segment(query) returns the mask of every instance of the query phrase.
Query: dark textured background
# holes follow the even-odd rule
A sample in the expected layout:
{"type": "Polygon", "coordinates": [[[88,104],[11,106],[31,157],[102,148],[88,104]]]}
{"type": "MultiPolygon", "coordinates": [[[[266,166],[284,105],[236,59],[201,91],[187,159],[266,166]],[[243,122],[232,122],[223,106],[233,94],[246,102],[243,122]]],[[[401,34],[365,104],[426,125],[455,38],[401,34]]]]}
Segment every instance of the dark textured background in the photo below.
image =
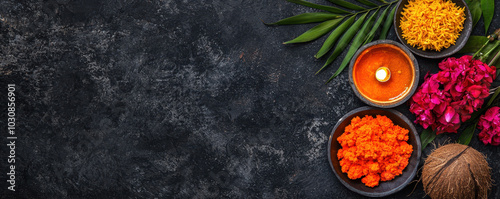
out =
{"type": "MultiPolygon", "coordinates": [[[[66,0],[30,1],[0,0],[0,91],[1,113],[0,198],[16,196],[6,189],[6,142],[6,84],[16,83],[17,125],[17,196],[24,198],[348,198],[362,197],[345,188],[332,173],[326,155],[327,140],[331,130],[339,118],[351,110],[364,105],[351,90],[346,72],[328,84],[323,85],[343,59],[338,59],[330,69],[319,75],[313,75],[325,62],[312,58],[324,39],[309,44],[285,46],[280,43],[300,34],[313,25],[266,27],[260,20],[271,21],[314,10],[280,0],[253,1],[243,0],[222,1],[122,0],[66,0]]],[[[484,146],[475,135],[470,145],[487,155],[496,183],[500,180],[500,151],[498,147],[484,146]]],[[[389,198],[423,198],[424,194],[421,184],[412,183],[405,189],[389,198]]],[[[419,58],[422,79],[428,71],[436,72],[438,60],[419,58]]],[[[489,198],[500,198],[500,188],[494,185],[489,198]]],[[[498,2],[492,29],[499,27],[498,15],[500,6],[498,2]]],[[[396,108],[413,120],[406,104],[396,108]]],[[[485,34],[481,21],[472,34],[485,34]]],[[[458,138],[452,135],[440,137],[439,142],[458,138]]],[[[388,39],[397,40],[392,29],[388,39]]]]}

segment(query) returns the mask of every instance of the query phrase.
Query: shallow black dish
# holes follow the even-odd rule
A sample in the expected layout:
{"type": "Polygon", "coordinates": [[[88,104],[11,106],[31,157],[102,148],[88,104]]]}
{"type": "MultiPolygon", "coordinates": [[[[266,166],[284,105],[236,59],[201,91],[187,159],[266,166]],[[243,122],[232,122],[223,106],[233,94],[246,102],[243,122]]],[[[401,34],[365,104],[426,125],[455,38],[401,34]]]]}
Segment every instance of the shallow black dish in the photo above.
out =
{"type": "Polygon", "coordinates": [[[349,82],[356,96],[360,99],[365,103],[371,106],[382,108],[392,108],[400,105],[406,102],[412,97],[416,90],[418,86],[420,75],[418,62],[411,52],[401,44],[395,41],[391,40],[378,40],[369,43],[363,46],[357,51],[353,57],[350,62],[349,69],[349,82]],[[369,99],[361,93],[354,82],[353,68],[360,54],[367,49],[378,44],[389,44],[400,48],[408,57],[413,64],[414,81],[413,81],[408,93],[404,97],[399,99],[395,101],[385,102],[376,102],[369,99]]]}
{"type": "Polygon", "coordinates": [[[408,4],[408,0],[401,0],[397,5],[395,13],[394,22],[394,26],[397,36],[403,45],[404,45],[408,48],[414,53],[420,56],[428,58],[441,58],[450,56],[455,53],[462,49],[466,43],[471,33],[472,29],[472,16],[468,7],[466,3],[462,0],[451,0],[452,2],[461,7],[465,7],[465,15],[464,27],[460,34],[459,38],[456,41],[455,45],[452,45],[449,47],[440,51],[428,50],[424,51],[408,44],[406,40],[402,36],[402,32],[400,26],[401,13],[402,13],[404,6],[408,4]]]}
{"type": "Polygon", "coordinates": [[[418,133],[410,120],[400,112],[389,109],[383,109],[365,106],[358,108],[344,115],[336,124],[329,138],[327,153],[330,164],[333,171],[342,184],[352,191],[365,196],[374,197],[383,197],[397,192],[402,189],[412,181],[416,174],[420,160],[421,154],[421,145],[418,133]],[[365,186],[360,179],[354,180],[349,179],[346,173],[341,173],[341,167],[337,158],[337,152],[341,147],[337,140],[338,137],[343,134],[345,127],[351,123],[351,119],[356,116],[363,117],[366,115],[372,115],[370,116],[382,115],[386,116],[392,120],[394,124],[398,125],[409,130],[409,138],[408,143],[413,146],[413,152],[409,160],[409,163],[403,171],[402,175],[397,176],[391,181],[380,182],[379,186],[372,188],[365,186]]]}

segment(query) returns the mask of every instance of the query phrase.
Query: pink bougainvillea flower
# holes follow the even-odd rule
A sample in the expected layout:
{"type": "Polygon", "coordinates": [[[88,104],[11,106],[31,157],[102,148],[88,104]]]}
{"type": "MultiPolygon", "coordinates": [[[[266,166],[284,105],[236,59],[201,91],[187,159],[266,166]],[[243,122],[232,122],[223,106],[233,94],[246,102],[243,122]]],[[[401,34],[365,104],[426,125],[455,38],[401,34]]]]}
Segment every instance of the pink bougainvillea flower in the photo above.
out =
{"type": "Polygon", "coordinates": [[[459,115],[455,112],[455,109],[453,107],[449,106],[446,109],[446,111],[444,115],[445,121],[447,123],[451,122],[452,120],[455,116],[455,115],[459,115]]]}
{"type": "Polygon", "coordinates": [[[479,138],[485,145],[490,144],[495,146],[500,145],[500,107],[493,107],[489,109],[488,109],[485,114],[481,116],[478,122],[478,129],[482,130],[479,134],[479,138]]]}
{"type": "Polygon", "coordinates": [[[488,96],[489,94],[489,89],[486,87],[482,85],[473,85],[469,87],[468,86],[467,90],[472,96],[474,98],[484,98],[488,96]]]}
{"type": "MultiPolygon", "coordinates": [[[[433,75],[427,74],[424,81],[417,91],[410,100],[410,112],[416,115],[415,123],[422,125],[425,128],[431,127],[438,134],[446,132],[451,132],[456,133],[461,123],[469,119],[472,113],[483,106],[484,100],[489,94],[489,88],[495,77],[495,67],[474,59],[470,55],[466,55],[459,58],[448,58],[439,63],[439,68],[442,70],[433,75]]],[[[497,138],[492,136],[490,140],[498,140],[500,144],[500,137],[497,138]]],[[[482,135],[486,138],[488,135],[482,135]]]]}

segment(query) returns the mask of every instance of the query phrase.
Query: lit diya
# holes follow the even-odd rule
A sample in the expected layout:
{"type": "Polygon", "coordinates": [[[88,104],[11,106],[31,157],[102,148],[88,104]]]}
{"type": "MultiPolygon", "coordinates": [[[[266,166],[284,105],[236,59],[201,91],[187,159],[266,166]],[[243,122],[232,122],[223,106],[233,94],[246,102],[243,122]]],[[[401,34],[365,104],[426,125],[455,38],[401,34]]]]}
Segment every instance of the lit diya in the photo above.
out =
{"type": "Polygon", "coordinates": [[[419,69],[417,61],[410,51],[400,44],[390,40],[379,40],[368,44],[360,48],[354,56],[350,63],[349,72],[350,82],[356,94],[361,100],[370,105],[378,107],[387,108],[398,106],[408,100],[415,91],[418,85],[419,73],[419,69]]]}

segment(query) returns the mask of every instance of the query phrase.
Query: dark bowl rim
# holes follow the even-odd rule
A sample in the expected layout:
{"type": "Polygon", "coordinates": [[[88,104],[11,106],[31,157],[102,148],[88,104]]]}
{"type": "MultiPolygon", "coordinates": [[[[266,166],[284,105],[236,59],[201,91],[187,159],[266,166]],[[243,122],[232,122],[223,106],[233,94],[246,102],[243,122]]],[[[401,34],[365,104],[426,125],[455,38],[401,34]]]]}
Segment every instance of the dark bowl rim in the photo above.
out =
{"type": "Polygon", "coordinates": [[[417,60],[410,50],[406,47],[400,43],[392,40],[377,40],[364,45],[357,50],[350,62],[349,67],[349,82],[356,96],[368,105],[380,108],[393,108],[398,106],[404,103],[410,99],[413,95],[417,89],[419,84],[420,74],[419,65],[417,60]],[[356,61],[361,52],[370,47],[379,44],[389,44],[397,46],[407,54],[414,66],[414,71],[415,76],[414,83],[412,87],[406,96],[400,100],[396,102],[389,104],[381,104],[375,103],[369,100],[360,94],[359,91],[354,83],[353,74],[353,68],[356,61]]]}
{"type": "Polygon", "coordinates": [[[367,106],[363,106],[355,109],[349,112],[340,118],[332,130],[329,138],[327,152],[328,160],[331,168],[333,172],[339,181],[346,187],[350,190],[359,194],[370,197],[382,197],[390,195],[395,193],[399,191],[408,185],[413,179],[415,177],[418,170],[418,165],[420,164],[421,154],[421,146],[420,137],[417,131],[412,122],[404,115],[400,112],[395,110],[367,106]],[[392,113],[399,117],[409,125],[410,129],[410,133],[412,133],[416,136],[417,148],[416,167],[411,171],[411,175],[406,179],[404,183],[401,184],[395,188],[389,191],[384,192],[376,193],[367,192],[356,189],[343,180],[336,171],[333,165],[331,157],[331,147],[333,135],[335,131],[345,119],[357,113],[363,111],[367,110],[378,110],[387,111],[392,113]]]}
{"type": "Polygon", "coordinates": [[[462,42],[453,46],[450,46],[454,48],[454,49],[450,51],[445,53],[441,53],[436,51],[431,51],[436,53],[434,54],[436,55],[430,55],[421,53],[417,48],[413,47],[405,42],[406,40],[402,38],[402,37],[398,32],[399,27],[397,26],[398,22],[397,23],[398,16],[402,13],[398,12],[397,12],[403,1],[399,0],[395,8],[396,12],[393,19],[393,24],[396,35],[401,43],[405,46],[409,48],[412,52],[422,57],[434,59],[438,59],[451,56],[461,50],[465,45],[472,31],[472,14],[471,16],[470,10],[467,4],[464,0],[450,0],[453,1],[461,1],[465,6],[466,15],[464,23],[464,28],[461,32],[466,34],[461,34],[457,40],[458,40],[463,36],[464,38],[462,42]]]}

